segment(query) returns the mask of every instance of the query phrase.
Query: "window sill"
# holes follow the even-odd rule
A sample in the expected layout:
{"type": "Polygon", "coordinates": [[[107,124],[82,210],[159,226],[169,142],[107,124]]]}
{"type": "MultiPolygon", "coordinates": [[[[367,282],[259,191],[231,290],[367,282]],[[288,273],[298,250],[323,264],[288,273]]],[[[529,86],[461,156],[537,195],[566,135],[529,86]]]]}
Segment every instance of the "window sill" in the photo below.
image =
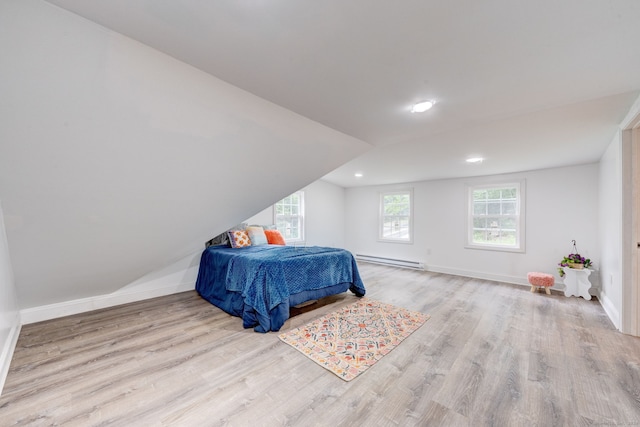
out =
{"type": "Polygon", "coordinates": [[[381,243],[390,243],[409,244],[413,244],[413,241],[411,240],[400,240],[386,239],[382,239],[380,238],[376,240],[381,243]]]}
{"type": "Polygon", "coordinates": [[[521,253],[525,253],[525,248],[518,248],[494,245],[470,245],[468,244],[464,246],[466,249],[481,250],[493,251],[504,252],[521,253]]]}

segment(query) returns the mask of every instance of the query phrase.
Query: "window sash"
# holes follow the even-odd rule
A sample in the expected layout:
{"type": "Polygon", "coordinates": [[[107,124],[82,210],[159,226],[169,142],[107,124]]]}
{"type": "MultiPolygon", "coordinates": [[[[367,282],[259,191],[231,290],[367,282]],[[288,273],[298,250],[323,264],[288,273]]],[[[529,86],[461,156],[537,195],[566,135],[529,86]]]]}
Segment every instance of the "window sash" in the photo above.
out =
{"type": "Polygon", "coordinates": [[[284,198],[274,205],[274,222],[277,229],[281,232],[286,242],[299,242],[304,241],[304,193],[299,191],[284,198]]]}
{"type": "Polygon", "coordinates": [[[381,241],[408,243],[412,243],[412,216],[413,194],[412,190],[401,190],[403,191],[385,192],[380,193],[379,239],[381,241]]]}
{"type": "Polygon", "coordinates": [[[503,184],[468,187],[468,230],[467,247],[490,249],[522,251],[524,247],[523,212],[523,186],[520,182],[503,184]]]}
{"type": "Polygon", "coordinates": [[[276,227],[287,241],[291,241],[302,240],[302,218],[298,216],[289,216],[281,215],[276,218],[276,227]]]}

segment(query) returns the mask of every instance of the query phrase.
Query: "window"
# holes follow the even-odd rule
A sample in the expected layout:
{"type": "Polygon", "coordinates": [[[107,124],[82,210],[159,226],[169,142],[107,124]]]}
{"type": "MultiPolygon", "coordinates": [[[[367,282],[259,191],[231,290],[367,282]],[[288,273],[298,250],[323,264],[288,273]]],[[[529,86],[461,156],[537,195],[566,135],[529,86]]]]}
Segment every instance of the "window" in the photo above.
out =
{"type": "Polygon", "coordinates": [[[468,188],[468,247],[524,252],[524,182],[485,186],[474,186],[468,188]]]}
{"type": "Polygon", "coordinates": [[[412,242],[412,190],[403,190],[401,191],[380,193],[379,240],[384,241],[410,243],[412,242]]]}
{"type": "Polygon", "coordinates": [[[304,193],[300,191],[286,197],[274,205],[274,222],[277,228],[281,233],[287,242],[293,242],[304,241],[304,193]]]}

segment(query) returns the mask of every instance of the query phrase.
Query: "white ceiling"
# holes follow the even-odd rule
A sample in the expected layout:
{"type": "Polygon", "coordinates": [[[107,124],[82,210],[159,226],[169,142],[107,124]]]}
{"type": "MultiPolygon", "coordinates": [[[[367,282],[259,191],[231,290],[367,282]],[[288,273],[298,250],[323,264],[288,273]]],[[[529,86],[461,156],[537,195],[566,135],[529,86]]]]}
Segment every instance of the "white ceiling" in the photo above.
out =
{"type": "Polygon", "coordinates": [[[326,180],[346,187],[511,172],[598,161],[640,91],[640,2],[636,0],[554,0],[524,1],[502,0],[445,2],[430,0],[393,1],[351,0],[302,1],[298,0],[170,1],[144,0],[51,0],[48,1],[150,46],[276,104],[376,146],[372,150],[326,176],[326,180]],[[425,114],[410,114],[411,103],[426,99],[437,99],[437,105],[425,114]],[[466,165],[464,159],[475,154],[487,159],[480,165],[466,165]],[[358,180],[352,175],[357,171],[365,175],[358,180]]]}

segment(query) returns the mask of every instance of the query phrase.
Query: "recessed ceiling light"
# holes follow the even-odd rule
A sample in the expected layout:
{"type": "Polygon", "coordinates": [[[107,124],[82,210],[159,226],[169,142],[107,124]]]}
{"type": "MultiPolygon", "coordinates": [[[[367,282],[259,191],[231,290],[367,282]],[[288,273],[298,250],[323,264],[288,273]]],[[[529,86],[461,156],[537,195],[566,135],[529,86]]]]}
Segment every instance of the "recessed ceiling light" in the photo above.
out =
{"type": "Polygon", "coordinates": [[[417,103],[412,106],[411,112],[414,113],[419,113],[424,112],[428,110],[434,106],[435,102],[434,100],[429,100],[431,101],[424,101],[417,103]]]}
{"type": "Polygon", "coordinates": [[[359,172],[357,172],[353,175],[357,178],[359,178],[363,177],[363,173],[359,172]]]}
{"type": "Polygon", "coordinates": [[[483,159],[482,157],[473,157],[466,159],[466,162],[469,163],[480,163],[484,160],[483,159]]]}

